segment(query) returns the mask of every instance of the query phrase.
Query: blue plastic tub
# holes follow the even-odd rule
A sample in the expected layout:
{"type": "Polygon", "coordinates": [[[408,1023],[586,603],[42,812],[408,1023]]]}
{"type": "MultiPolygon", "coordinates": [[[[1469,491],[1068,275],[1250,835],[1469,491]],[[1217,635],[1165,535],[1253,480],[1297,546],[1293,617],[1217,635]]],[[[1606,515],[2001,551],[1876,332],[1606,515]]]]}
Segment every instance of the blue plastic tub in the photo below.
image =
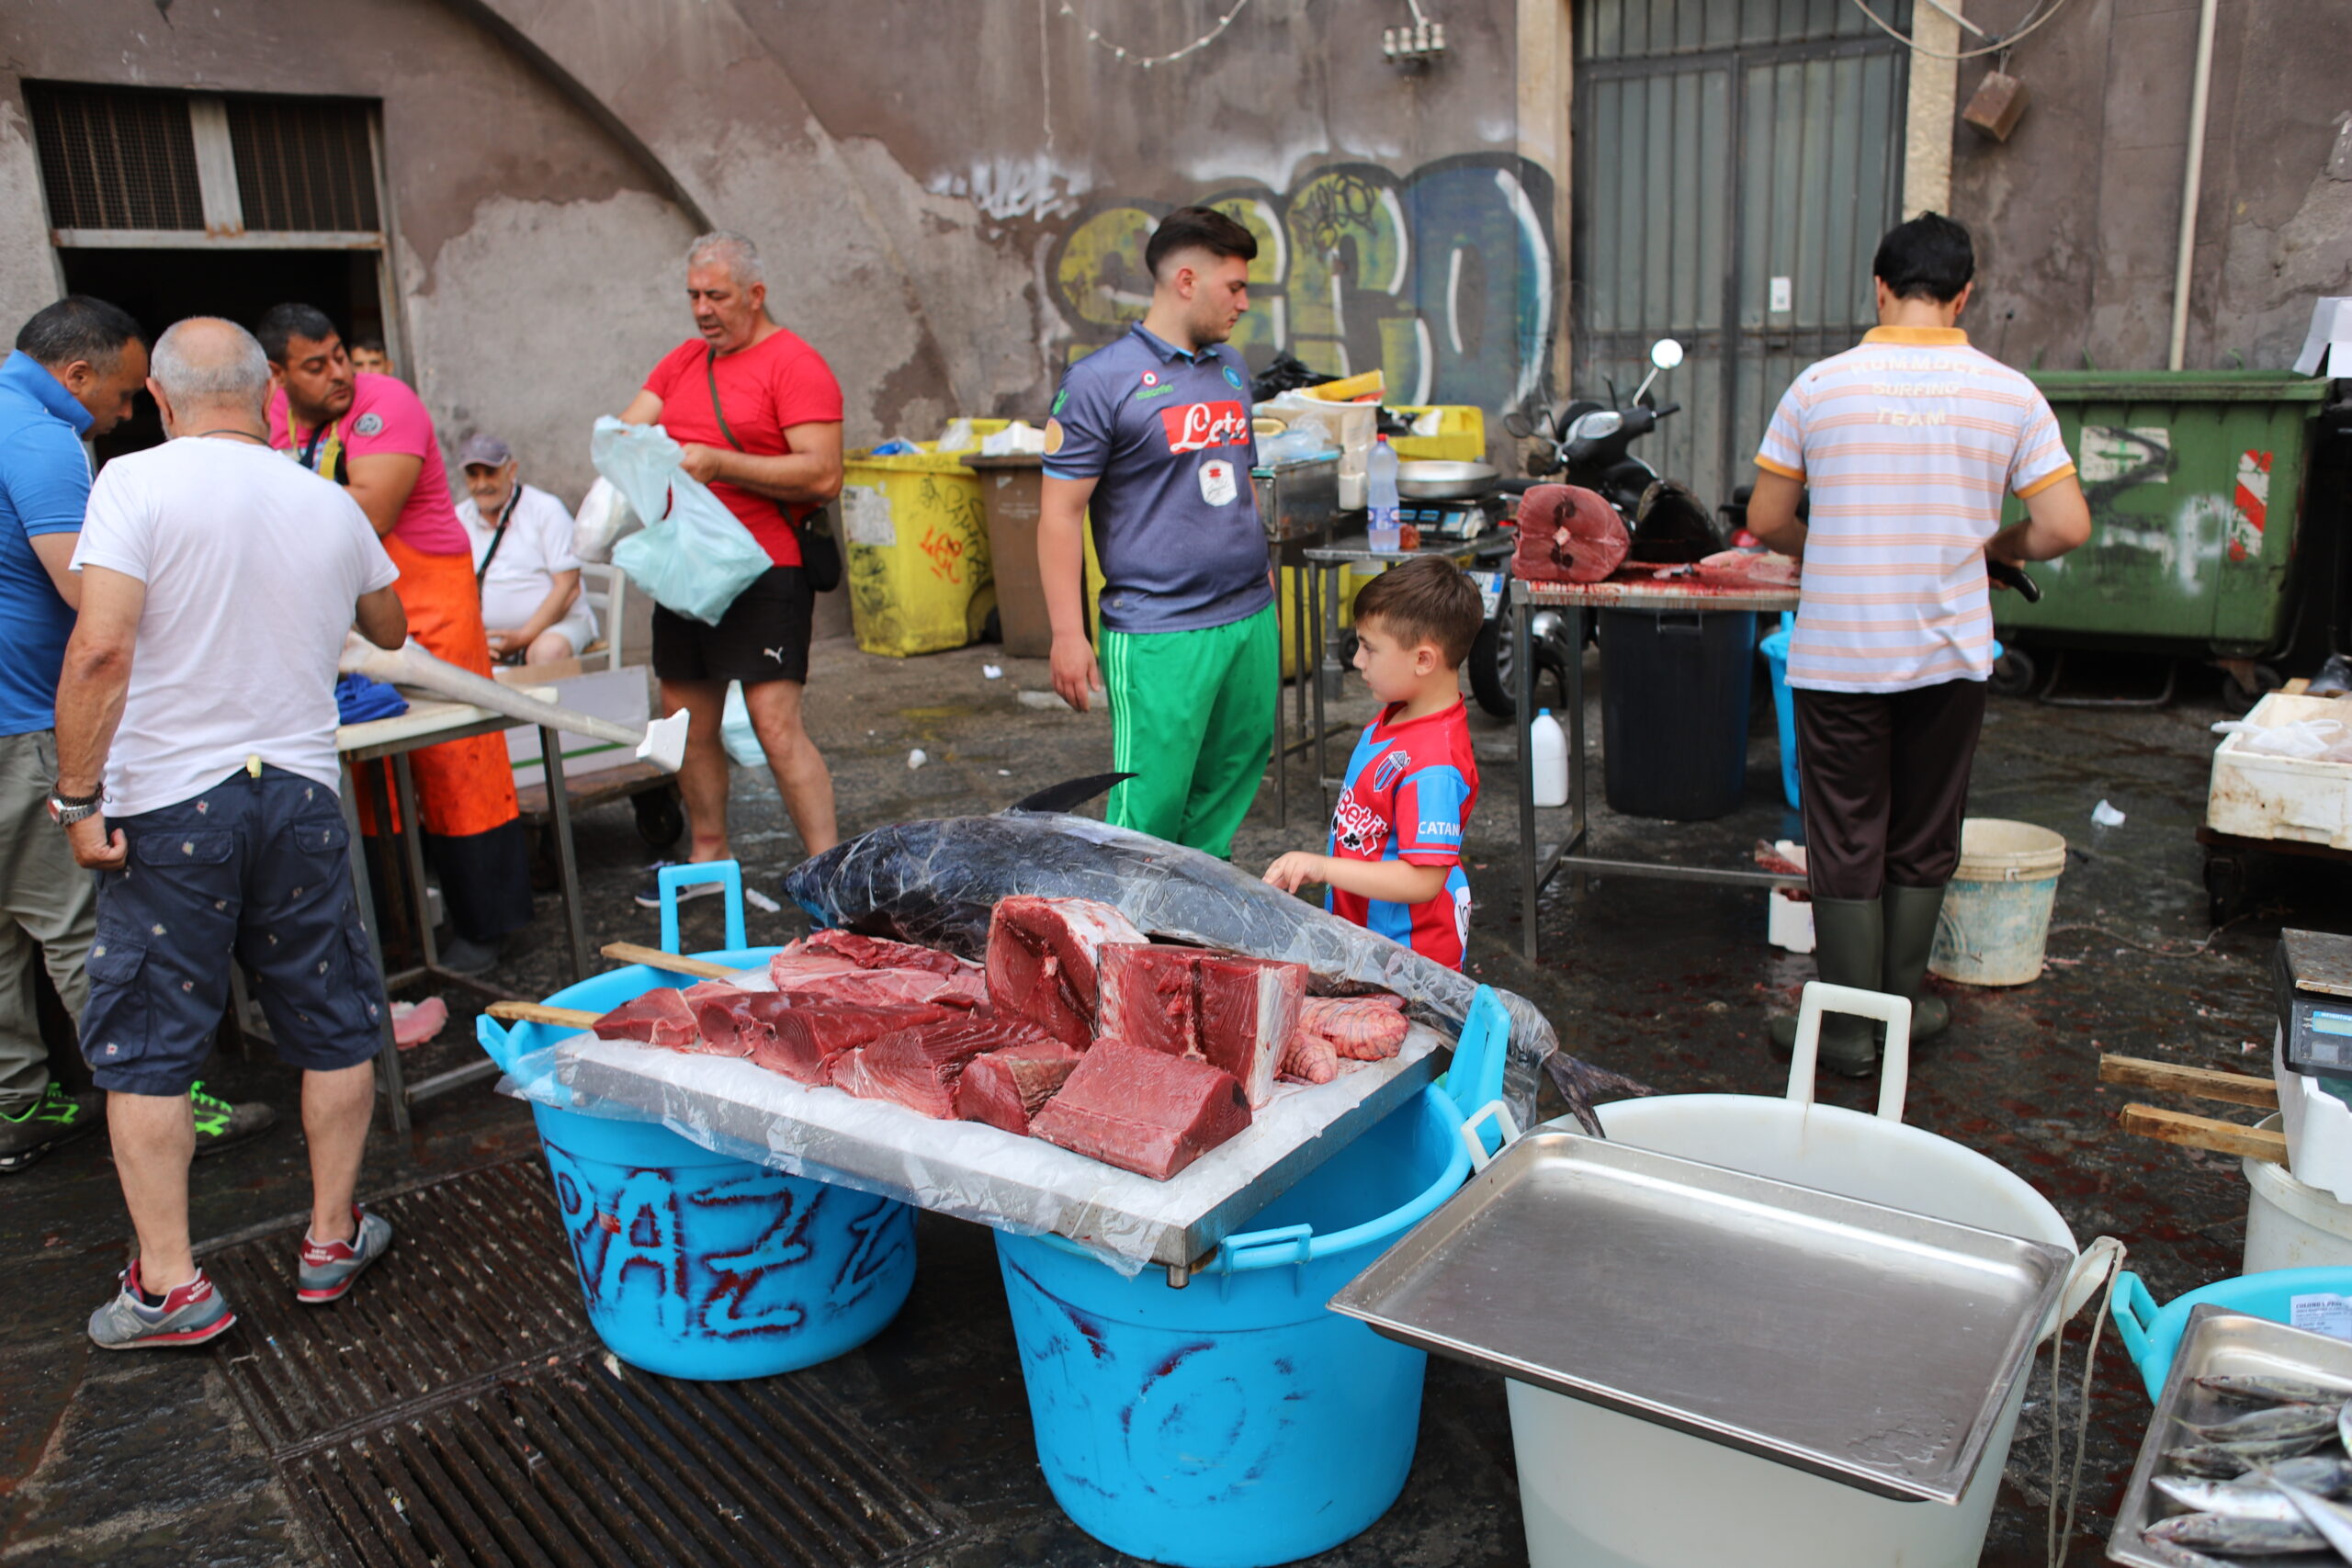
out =
{"type": "MultiPolygon", "coordinates": [[[[658,1125],[567,1111],[534,1100],[533,1109],[592,1325],[613,1354],[645,1371],[685,1379],[725,1380],[767,1376],[830,1359],[865,1341],[892,1321],[910,1290],[916,1264],[912,1212],[905,1203],[783,1173],[706,1149],[658,1125]]],[[[603,1011],[678,976],[631,964],[547,998],[548,1005],[603,1011]]],[[[478,1039],[503,1067],[564,1037],[568,1031],[535,1022],[504,1027],[486,1015],[478,1020],[478,1039]]],[[[741,967],[761,962],[775,950],[738,946],[696,956],[741,967]]],[[[740,913],[733,915],[729,934],[741,939],[740,913]]]]}
{"type": "Polygon", "coordinates": [[[2208,1303],[2280,1323],[2290,1322],[2292,1299],[2297,1295],[2324,1294],[2352,1295],[2352,1268],[2333,1267],[2266,1271],[2222,1280],[2188,1292],[2160,1309],[2138,1275],[2127,1270],[2120,1275],[2110,1309],[2120,1334],[2153,1401],[2160,1396],[2193,1307],[2208,1303]]]}
{"type": "MultiPolygon", "coordinates": [[[[1794,623],[1794,614],[1782,612],[1779,629],[1759,639],[1758,649],[1768,664],[1779,736],[1781,780],[1786,801],[1792,810],[1801,807],[1793,701],[1786,679],[1790,643],[1794,623]]],[[[1997,660],[2004,652],[2001,643],[1993,644],[1993,658],[1997,660]]]]}
{"type": "Polygon", "coordinates": [[[1259,1213],[1250,1234],[1227,1238],[1212,1263],[1180,1291],[1157,1269],[1129,1279],[1063,1239],[998,1234],[999,1256],[1024,1373],[1041,1468],[1057,1501],[1080,1528],[1116,1551],[1180,1568],[1260,1568],[1325,1551],[1370,1527],[1401,1492],[1415,1450],[1426,1357],[1326,1310],[1329,1299],[1462,1185],[1472,1167],[1461,1131],[1464,1114],[1498,1092],[1505,1024],[1458,1052],[1451,1088],[1429,1087],[1259,1213]]]}

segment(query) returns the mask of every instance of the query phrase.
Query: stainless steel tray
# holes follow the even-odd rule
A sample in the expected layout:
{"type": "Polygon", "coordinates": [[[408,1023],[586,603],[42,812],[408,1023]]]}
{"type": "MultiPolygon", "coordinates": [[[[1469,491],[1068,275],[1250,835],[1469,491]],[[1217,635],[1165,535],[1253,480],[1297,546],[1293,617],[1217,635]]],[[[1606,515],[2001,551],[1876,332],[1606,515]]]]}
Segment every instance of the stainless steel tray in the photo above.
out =
{"type": "MultiPolygon", "coordinates": [[[[2221,1375],[2271,1374],[2352,1387],[2352,1343],[2208,1304],[2193,1307],[2109,1536],[2107,1555],[2111,1562],[2148,1568],[2174,1568],[2182,1558],[2159,1552],[2143,1540],[2143,1530],[2159,1519],[2186,1511],[2154,1492],[2151,1483],[2164,1463],[2161,1450],[2196,1440],[2176,1423],[2182,1418],[2202,1424],[2247,1412],[2253,1405],[2226,1403],[2195,1385],[2196,1377],[2221,1375]]],[[[2333,1552],[2266,1557],[2258,1561],[2277,1568],[2338,1563],[2333,1552]]]]}
{"type": "Polygon", "coordinates": [[[1966,1489],[2044,1319],[2063,1291],[2072,1259],[2059,1248],[1577,1134],[1542,1132],[1521,1139],[1330,1303],[1391,1337],[1889,1497],[1955,1503],[1966,1489]]]}

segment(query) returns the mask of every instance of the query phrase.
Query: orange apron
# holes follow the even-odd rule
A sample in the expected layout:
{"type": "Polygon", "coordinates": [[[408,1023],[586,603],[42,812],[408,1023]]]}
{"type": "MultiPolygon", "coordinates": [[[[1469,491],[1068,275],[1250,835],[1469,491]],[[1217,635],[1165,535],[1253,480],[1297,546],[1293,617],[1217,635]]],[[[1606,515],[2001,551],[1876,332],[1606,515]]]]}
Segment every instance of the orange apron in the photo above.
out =
{"type": "MultiPolygon", "coordinates": [[[[419,816],[425,832],[445,837],[465,837],[489,831],[519,818],[513,772],[503,733],[494,733],[427,747],[410,755],[419,816]]],[[[456,666],[489,678],[492,664],[470,554],[428,555],[403,542],[396,533],[380,540],[400,573],[394,589],[406,613],[410,633],[425,650],[456,666]]],[[[358,807],[364,832],[376,833],[371,790],[362,790],[358,807]]]]}

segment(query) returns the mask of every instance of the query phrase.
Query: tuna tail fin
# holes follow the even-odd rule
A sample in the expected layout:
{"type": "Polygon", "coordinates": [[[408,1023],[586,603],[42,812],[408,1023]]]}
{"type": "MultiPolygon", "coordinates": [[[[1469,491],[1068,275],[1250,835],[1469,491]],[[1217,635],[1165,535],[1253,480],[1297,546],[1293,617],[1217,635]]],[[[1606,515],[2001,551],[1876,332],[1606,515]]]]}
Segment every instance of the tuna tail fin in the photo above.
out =
{"type": "Polygon", "coordinates": [[[1072,779],[1040,790],[1013,803],[1006,811],[1042,814],[1065,812],[1108,791],[1121,782],[1138,776],[1132,773],[1114,772],[1072,779]]]}
{"type": "Polygon", "coordinates": [[[1653,1096],[1657,1092],[1655,1089],[1555,1049],[1544,1062],[1544,1068],[1566,1100],[1572,1114],[1586,1132],[1597,1137],[1606,1137],[1593,1109],[1595,1102],[1653,1096]]]}

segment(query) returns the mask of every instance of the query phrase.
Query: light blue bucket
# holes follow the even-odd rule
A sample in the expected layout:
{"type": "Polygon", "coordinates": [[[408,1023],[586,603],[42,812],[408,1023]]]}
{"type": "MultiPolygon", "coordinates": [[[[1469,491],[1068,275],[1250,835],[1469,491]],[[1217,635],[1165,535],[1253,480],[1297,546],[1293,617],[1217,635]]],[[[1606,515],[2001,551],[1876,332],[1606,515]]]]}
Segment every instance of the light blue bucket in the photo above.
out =
{"type": "MultiPolygon", "coordinates": [[[[589,1115],[533,1101],[532,1106],[592,1325],[614,1355],[650,1372],[702,1381],[763,1377],[828,1360],[865,1341],[892,1321],[910,1290],[916,1264],[912,1213],[905,1203],[790,1175],[703,1148],[659,1125],[589,1115]]],[[[633,964],[557,992],[547,1004],[602,1012],[678,976],[633,964]]],[[[521,1057],[552,1045],[571,1032],[537,1022],[503,1025],[484,1014],[476,1026],[484,1049],[509,1072],[521,1057]]],[[[697,956],[738,967],[760,963],[776,950],[741,946],[739,882],[730,883],[729,947],[697,956]]],[[[676,942],[673,913],[663,924],[666,941],[676,942]]]]}
{"type": "MultiPolygon", "coordinates": [[[[1791,612],[1781,614],[1779,629],[1759,639],[1758,649],[1767,662],[1776,716],[1781,758],[1781,773],[1785,799],[1792,810],[1801,807],[1801,800],[1793,698],[1785,678],[1795,616],[1791,612]]],[[[2004,654],[2003,645],[1996,640],[1992,644],[1992,658],[1997,661],[2004,654]]]]}
{"type": "Polygon", "coordinates": [[[1498,1094],[1508,1021],[1483,988],[1448,1086],[1427,1088],[1257,1215],[1250,1234],[1229,1237],[1185,1289],[1170,1289],[1161,1269],[1129,1279],[1063,1239],[998,1234],[999,1256],[1025,1378],[1041,1469],[1058,1503],[1082,1529],[1119,1551],[1181,1568],[1260,1568],[1325,1551],[1370,1527],[1402,1491],[1415,1450],[1426,1357],[1326,1310],[1329,1299],[1458,1189],[1472,1168],[1462,1129],[1465,1113],[1498,1094]]]}
{"type": "Polygon", "coordinates": [[[2203,1303],[2279,1323],[2291,1322],[2293,1298],[2301,1295],[2352,1295],[2352,1268],[2328,1267],[2267,1271],[2224,1280],[2186,1293],[2160,1309],[2140,1277],[2128,1269],[2119,1275],[2110,1310],[2120,1334],[2152,1400],[2159,1399],[2193,1308],[2203,1303]]]}

